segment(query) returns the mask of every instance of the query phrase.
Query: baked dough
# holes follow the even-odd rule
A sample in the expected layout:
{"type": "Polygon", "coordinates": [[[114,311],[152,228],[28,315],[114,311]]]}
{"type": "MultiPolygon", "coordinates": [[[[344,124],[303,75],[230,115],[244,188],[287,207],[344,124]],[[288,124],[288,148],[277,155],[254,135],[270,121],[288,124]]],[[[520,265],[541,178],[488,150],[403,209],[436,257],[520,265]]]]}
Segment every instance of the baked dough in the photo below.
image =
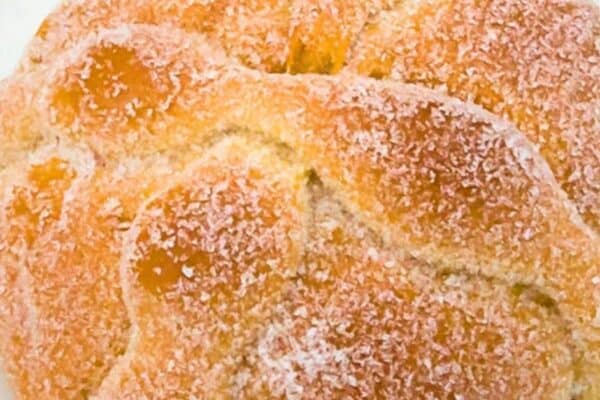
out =
{"type": "Polygon", "coordinates": [[[245,1],[189,2],[68,1],[42,25],[18,72],[0,85],[1,171],[0,277],[1,349],[19,398],[125,398],[482,398],[595,399],[600,396],[599,249],[594,217],[595,163],[593,140],[598,129],[598,9],[584,3],[568,2],[542,2],[470,2],[321,2],[245,1]],[[484,9],[499,19],[497,35],[516,35],[514,55],[551,37],[581,33],[573,44],[537,61],[542,65],[558,65],[562,78],[556,92],[534,88],[530,70],[473,56],[438,64],[419,55],[458,57],[454,40],[439,40],[443,32],[467,30],[461,45],[479,44],[492,29],[472,28],[484,9]],[[513,76],[492,81],[502,98],[487,97],[482,76],[513,76]],[[477,103],[499,116],[438,91],[442,85],[450,95],[477,103]],[[568,180],[557,170],[570,163],[575,166],[568,180]],[[502,13],[504,3],[524,13],[502,13]]]}

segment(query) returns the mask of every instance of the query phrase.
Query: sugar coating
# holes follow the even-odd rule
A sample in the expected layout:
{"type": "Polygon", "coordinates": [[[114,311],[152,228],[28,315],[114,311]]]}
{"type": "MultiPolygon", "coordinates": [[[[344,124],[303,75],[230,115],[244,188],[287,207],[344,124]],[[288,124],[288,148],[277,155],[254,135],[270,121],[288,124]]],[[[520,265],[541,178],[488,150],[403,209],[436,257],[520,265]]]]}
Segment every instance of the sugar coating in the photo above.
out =
{"type": "Polygon", "coordinates": [[[39,129],[32,129],[31,126],[34,122],[35,118],[27,111],[32,109],[32,104],[34,95],[31,89],[37,79],[37,74],[28,74],[19,78],[0,80],[0,109],[2,113],[0,120],[0,132],[2,136],[2,140],[0,144],[0,171],[4,169],[13,163],[23,160],[25,151],[33,150],[39,137],[39,129]]]}
{"type": "Polygon", "coordinates": [[[228,393],[228,379],[241,361],[241,346],[254,339],[256,328],[264,323],[300,263],[305,225],[306,201],[303,170],[286,165],[264,149],[249,146],[245,141],[226,139],[194,163],[163,192],[152,198],[139,212],[126,244],[122,268],[122,277],[134,330],[132,340],[123,359],[118,363],[100,389],[97,399],[137,399],[146,397],[169,398],[220,398],[228,393]]]}
{"type": "MultiPolygon", "coordinates": [[[[352,77],[352,68],[371,76],[413,81],[440,89],[445,82],[401,76],[403,57],[378,60],[378,49],[412,34],[410,16],[428,18],[454,29],[442,16],[474,12],[468,2],[407,2],[213,2],[165,2],[69,1],[42,26],[19,75],[0,86],[0,127],[8,140],[0,146],[10,165],[32,148],[66,143],[91,155],[77,165],[89,182],[68,193],[56,224],[24,223],[3,208],[4,226],[0,239],[23,242],[31,224],[35,243],[16,248],[0,247],[2,321],[16,321],[24,347],[2,345],[4,354],[13,355],[13,378],[22,397],[73,398],[138,398],[156,393],[165,398],[282,396],[311,398],[324,393],[367,397],[402,392],[408,397],[427,398],[452,392],[455,398],[505,397],[566,398],[579,392],[593,400],[600,371],[596,339],[600,325],[598,253],[593,223],[562,178],[539,138],[511,112],[476,94],[481,80],[460,81],[470,89],[445,89],[516,122],[526,135],[480,109],[420,87],[352,77]],[[330,198],[302,206],[308,170],[323,180],[330,198]],[[336,77],[269,75],[258,71],[335,73],[345,64],[349,69],[336,77]],[[465,350],[493,341],[480,351],[485,372],[473,373],[473,361],[465,350]],[[388,330],[414,345],[407,354],[384,334],[388,330]],[[392,290],[392,284],[414,291],[418,305],[392,290]],[[447,324],[455,340],[425,334],[447,324]],[[365,328],[347,337],[350,316],[365,328]],[[41,268],[22,274],[20,257],[41,268]],[[343,326],[333,328],[322,322],[337,319],[343,326]],[[382,355],[384,346],[392,346],[391,359],[382,355]],[[161,159],[166,169],[149,168],[161,159]],[[406,19],[407,33],[397,19],[406,19]],[[355,372],[339,376],[341,368],[355,372]],[[122,25],[138,21],[151,25],[122,25]]],[[[557,61],[567,82],[558,90],[562,114],[540,112],[541,97],[555,94],[541,88],[523,115],[563,149],[556,125],[583,144],[596,126],[597,9],[574,2],[552,2],[544,6],[565,11],[554,36],[580,34],[581,43],[558,56],[527,59],[534,65],[557,61]],[[571,98],[575,86],[583,97],[571,98]],[[566,77],[579,76],[580,86],[566,77]]],[[[49,159],[42,157],[3,170],[0,178],[10,200],[20,178],[25,191],[36,186],[18,173],[49,159]]],[[[522,66],[516,79],[526,94],[535,78],[522,66]]],[[[46,219],[47,197],[33,192],[29,200],[46,219]]],[[[566,151],[563,166],[572,160],[594,166],[590,156],[566,151]]],[[[537,18],[540,2],[514,2],[514,7],[529,7],[526,17],[537,18]]],[[[496,20],[511,20],[496,1],[488,7],[496,20]]],[[[511,86],[501,86],[505,106],[512,106],[511,86]]],[[[569,177],[578,188],[583,175],[593,183],[593,171],[569,177]]],[[[432,27],[435,40],[449,31],[432,27]]],[[[470,26],[468,18],[455,34],[470,26]]]]}
{"type": "Polygon", "coordinates": [[[117,265],[120,255],[120,243],[146,190],[152,190],[152,182],[160,176],[157,169],[130,170],[123,174],[95,168],[92,154],[69,151],[49,150],[31,161],[17,177],[3,198],[3,241],[7,245],[0,250],[4,271],[10,280],[3,287],[3,303],[13,307],[3,311],[3,321],[15,321],[14,325],[3,327],[11,340],[3,349],[4,356],[17,370],[11,372],[16,391],[23,398],[87,398],[98,386],[119,355],[123,353],[128,342],[130,322],[123,303],[117,265]],[[150,170],[153,177],[144,177],[150,170]],[[25,293],[17,293],[20,286],[25,293]]]}
{"type": "Polygon", "coordinates": [[[66,2],[43,23],[30,47],[23,69],[28,70],[45,63],[89,33],[104,27],[114,27],[126,23],[166,24],[182,28],[189,32],[206,34],[224,47],[228,54],[250,67],[271,72],[302,72],[335,73],[347,64],[347,70],[374,77],[418,83],[476,103],[514,123],[539,147],[561,186],[575,203],[587,223],[598,230],[598,157],[594,152],[598,145],[595,133],[600,129],[600,41],[600,13],[598,7],[590,3],[576,0],[487,0],[483,2],[468,0],[376,1],[356,2],[325,0],[303,1],[189,1],[147,0],[141,1],[95,0],[66,2]]]}
{"type": "Polygon", "coordinates": [[[201,33],[220,43],[227,54],[252,68],[274,73],[336,73],[345,65],[347,55],[366,23],[384,10],[391,10],[398,1],[390,0],[347,1],[341,0],[194,0],[179,1],[169,0],[95,0],[89,1],[73,0],[62,3],[57,10],[50,14],[40,26],[22,61],[20,71],[33,69],[51,62],[56,55],[68,49],[83,37],[102,28],[112,28],[131,23],[173,26],[191,33],[201,33]]]}
{"type": "MultiPolygon", "coordinates": [[[[24,69],[47,63],[54,55],[68,48],[87,34],[106,27],[116,27],[125,23],[164,24],[195,33],[202,33],[219,42],[229,54],[250,67],[271,72],[283,72],[287,70],[303,72],[309,72],[314,69],[302,62],[309,60],[317,61],[324,70],[339,70],[344,62],[345,50],[330,64],[330,55],[338,35],[351,35],[341,25],[351,26],[355,35],[362,25],[362,12],[371,2],[362,5],[337,1],[243,0],[189,1],[155,0],[94,0],[90,2],[78,0],[65,3],[47,18],[39,29],[24,61],[24,69]],[[308,44],[305,40],[307,34],[312,36],[308,44]],[[329,30],[328,35],[320,35],[325,30],[329,30]]],[[[343,51],[351,44],[347,41],[343,51]]]]}
{"type": "MultiPolygon", "coordinates": [[[[563,317],[572,325],[574,338],[581,349],[576,356],[583,380],[594,383],[599,361],[595,341],[598,329],[598,253],[595,234],[584,224],[554,179],[546,163],[518,131],[478,109],[411,86],[383,85],[367,79],[345,77],[345,86],[338,85],[335,78],[310,77],[280,79],[273,75],[248,84],[237,72],[228,84],[240,103],[232,107],[232,124],[259,127],[260,131],[271,134],[295,150],[304,162],[312,166],[326,185],[335,189],[335,195],[363,221],[381,234],[387,242],[439,267],[449,267],[502,279],[515,284],[523,283],[535,286],[557,303],[563,317]],[[250,115],[239,111],[251,103],[255,108],[250,115]]],[[[228,117],[221,104],[220,114],[223,121],[228,117]]]]}
{"type": "MultiPolygon", "coordinates": [[[[98,49],[129,49],[129,61],[100,76],[98,87],[105,88],[104,82],[118,82],[134,89],[138,75],[128,71],[141,65],[173,65],[176,74],[165,68],[157,68],[153,78],[160,82],[171,76],[184,83],[177,89],[139,91],[139,104],[160,105],[163,98],[172,98],[171,107],[163,111],[135,115],[134,122],[139,130],[154,123],[156,114],[173,123],[170,127],[133,144],[129,155],[143,157],[159,150],[173,158],[186,158],[186,149],[164,145],[184,137],[189,143],[204,143],[218,132],[234,128],[252,131],[264,139],[286,144],[329,185],[335,188],[342,201],[374,229],[380,232],[386,241],[439,266],[499,277],[511,284],[533,285],[558,303],[563,316],[575,330],[577,368],[592,371],[596,352],[584,350],[590,345],[586,338],[594,335],[595,300],[593,235],[585,228],[555,183],[549,170],[530,144],[515,130],[481,110],[416,87],[378,83],[364,79],[348,77],[340,78],[268,76],[237,66],[217,66],[212,69],[182,69],[169,58],[182,59],[177,51],[164,53],[160,30],[146,26],[130,27],[102,33],[68,56],[49,74],[50,80],[81,77],[84,89],[88,83],[87,66],[78,59],[94,59],[98,49]],[[556,240],[556,232],[566,239],[563,243],[556,240]],[[342,78],[348,87],[337,85],[342,78]],[[441,162],[448,159],[452,162],[449,166],[441,162]],[[513,243],[508,250],[504,243],[513,243]]],[[[62,114],[73,104],[55,101],[55,91],[65,87],[53,84],[40,101],[54,118],[54,126],[66,139],[87,142],[98,160],[113,168],[123,162],[123,149],[113,145],[130,129],[129,120],[121,118],[129,103],[117,101],[106,104],[98,113],[93,91],[80,93],[68,124],[61,123],[62,114]]],[[[211,49],[202,50],[207,57],[195,60],[196,65],[208,65],[216,59],[211,49]]],[[[161,266],[154,266],[156,274],[162,274],[161,266]]]]}
{"type": "Polygon", "coordinates": [[[188,118],[183,111],[191,105],[177,103],[184,88],[194,87],[201,88],[217,78],[226,61],[223,52],[211,45],[201,36],[186,35],[184,31],[156,30],[149,26],[124,27],[90,36],[57,63],[46,75],[50,79],[36,106],[45,113],[44,119],[49,121],[72,139],[87,142],[100,154],[123,152],[146,148],[145,143],[153,142],[152,150],[166,150],[189,145],[189,136],[182,131],[188,118]],[[160,146],[156,146],[163,137],[162,132],[174,133],[160,146]],[[172,132],[178,125],[180,132],[172,132]]]}
{"type": "Polygon", "coordinates": [[[3,188],[1,214],[3,223],[0,232],[0,258],[3,268],[0,282],[2,326],[2,338],[1,345],[3,357],[6,361],[8,373],[12,375],[14,383],[20,393],[28,390],[29,376],[27,355],[27,347],[34,339],[34,333],[30,326],[34,317],[31,313],[30,301],[33,289],[29,283],[29,276],[23,271],[27,264],[27,254],[41,234],[60,218],[64,193],[69,187],[76,172],[63,160],[58,158],[50,158],[44,163],[31,166],[26,173],[19,171],[11,175],[3,172],[3,188]]]}
{"type": "Polygon", "coordinates": [[[313,204],[306,256],[295,285],[276,308],[272,318],[248,349],[248,353],[235,378],[235,398],[277,398],[300,399],[325,398],[514,398],[521,396],[532,398],[560,398],[568,393],[572,384],[566,372],[571,369],[569,349],[558,345],[542,350],[541,343],[562,338],[562,330],[538,325],[554,318],[530,302],[521,302],[504,284],[448,272],[439,274],[429,266],[385,247],[378,236],[354,219],[320,185],[313,187],[313,204]]]}
{"type": "Polygon", "coordinates": [[[598,206],[599,198],[600,165],[596,152],[600,143],[597,133],[600,129],[600,7],[583,1],[547,0],[427,0],[403,2],[392,10],[381,13],[376,20],[366,26],[349,57],[349,69],[374,77],[416,83],[437,89],[467,101],[474,102],[514,123],[538,146],[540,152],[550,165],[557,180],[577,206],[585,221],[598,231],[600,225],[598,206]]]}

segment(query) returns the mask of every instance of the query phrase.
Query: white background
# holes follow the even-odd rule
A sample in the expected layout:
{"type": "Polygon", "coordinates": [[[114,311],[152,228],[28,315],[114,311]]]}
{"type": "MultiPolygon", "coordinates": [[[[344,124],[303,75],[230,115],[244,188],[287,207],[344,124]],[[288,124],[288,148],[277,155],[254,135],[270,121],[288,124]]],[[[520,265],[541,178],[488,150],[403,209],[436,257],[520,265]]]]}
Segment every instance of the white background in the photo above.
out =
{"type": "Polygon", "coordinates": [[[26,45],[33,36],[42,20],[59,2],[59,0],[0,0],[0,80],[10,74],[16,65],[26,45]]]}

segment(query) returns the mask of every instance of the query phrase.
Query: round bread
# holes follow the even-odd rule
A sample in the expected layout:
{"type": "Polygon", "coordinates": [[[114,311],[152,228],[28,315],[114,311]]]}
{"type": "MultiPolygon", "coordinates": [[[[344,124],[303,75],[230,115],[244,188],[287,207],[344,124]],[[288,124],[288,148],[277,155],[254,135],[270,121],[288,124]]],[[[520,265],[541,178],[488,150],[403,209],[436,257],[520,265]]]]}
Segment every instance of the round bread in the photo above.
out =
{"type": "Polygon", "coordinates": [[[572,1],[367,1],[234,1],[97,0],[66,2],[44,22],[14,77],[0,85],[0,204],[0,349],[18,399],[327,398],[600,399],[600,249],[597,232],[595,135],[600,131],[600,14],[596,6],[572,1]]]}

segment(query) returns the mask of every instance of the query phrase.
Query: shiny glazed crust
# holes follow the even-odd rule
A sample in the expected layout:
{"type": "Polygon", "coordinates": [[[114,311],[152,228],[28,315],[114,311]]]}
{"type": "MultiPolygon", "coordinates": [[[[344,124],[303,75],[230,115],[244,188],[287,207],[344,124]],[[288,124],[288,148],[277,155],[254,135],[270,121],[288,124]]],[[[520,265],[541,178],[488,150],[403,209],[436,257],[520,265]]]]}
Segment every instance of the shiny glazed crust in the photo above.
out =
{"type": "Polygon", "coordinates": [[[594,399],[600,398],[600,247],[597,239],[595,134],[599,131],[600,24],[598,7],[571,1],[305,1],[67,1],[43,23],[14,77],[0,84],[0,186],[0,347],[19,399],[325,398],[594,399]]]}

